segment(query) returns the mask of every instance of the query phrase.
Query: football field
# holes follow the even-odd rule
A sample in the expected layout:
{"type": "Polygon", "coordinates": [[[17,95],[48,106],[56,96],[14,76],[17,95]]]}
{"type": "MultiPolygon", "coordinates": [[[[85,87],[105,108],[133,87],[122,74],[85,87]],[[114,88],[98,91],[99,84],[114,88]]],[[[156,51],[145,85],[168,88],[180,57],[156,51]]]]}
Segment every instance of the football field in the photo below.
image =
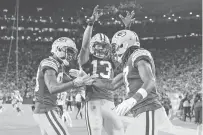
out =
{"type": "MultiPolygon", "coordinates": [[[[5,109],[1,114],[0,112],[0,135],[40,135],[40,133],[39,129],[34,120],[32,116],[32,113],[30,105],[23,105],[23,109],[24,111],[23,115],[17,116],[17,112],[14,110],[13,109],[11,105],[4,105],[5,109]]],[[[69,131],[70,135],[87,135],[87,132],[84,117],[82,120],[80,119],[75,119],[75,117],[77,109],[75,108],[73,113],[70,114],[72,118],[73,123],[73,127],[68,129],[70,130],[69,131]]],[[[174,120],[172,124],[176,125],[189,128],[195,129],[198,127],[194,124],[189,122],[183,122],[178,120],[174,120]]],[[[164,133],[160,134],[163,135],[168,135],[170,134],[164,133]]],[[[105,131],[104,133],[103,131],[103,135],[106,135],[105,131]]],[[[83,115],[84,116],[84,112],[83,115]]]]}

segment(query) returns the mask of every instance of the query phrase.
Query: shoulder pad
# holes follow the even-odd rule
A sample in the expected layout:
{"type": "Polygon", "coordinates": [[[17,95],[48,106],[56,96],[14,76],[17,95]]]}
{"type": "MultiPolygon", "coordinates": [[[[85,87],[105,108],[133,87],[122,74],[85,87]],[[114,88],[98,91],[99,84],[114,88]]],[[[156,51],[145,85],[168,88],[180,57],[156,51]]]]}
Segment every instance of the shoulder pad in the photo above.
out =
{"type": "Polygon", "coordinates": [[[142,59],[146,59],[150,61],[152,60],[152,58],[151,53],[147,50],[143,49],[139,49],[135,51],[132,53],[132,64],[134,68],[134,64],[138,62],[138,61],[142,59]]]}
{"type": "Polygon", "coordinates": [[[56,60],[49,58],[42,60],[40,64],[40,65],[42,68],[42,70],[48,67],[51,68],[52,68],[57,72],[58,72],[58,68],[59,66],[56,60]]]}

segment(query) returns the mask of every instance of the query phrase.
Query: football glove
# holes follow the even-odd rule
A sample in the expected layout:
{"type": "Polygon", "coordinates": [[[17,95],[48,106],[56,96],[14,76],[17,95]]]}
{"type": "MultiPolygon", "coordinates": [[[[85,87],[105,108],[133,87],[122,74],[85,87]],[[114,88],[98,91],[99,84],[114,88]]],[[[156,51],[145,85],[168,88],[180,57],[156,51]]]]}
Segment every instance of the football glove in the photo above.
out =
{"type": "Polygon", "coordinates": [[[104,15],[103,14],[103,12],[99,12],[101,13],[98,12],[102,10],[97,8],[100,7],[98,5],[94,8],[92,16],[88,19],[87,18],[87,23],[91,24],[95,24],[93,23],[98,20],[100,16],[104,15]]]}
{"type": "Polygon", "coordinates": [[[132,98],[128,98],[130,99],[125,100],[115,108],[116,113],[120,116],[123,116],[128,112],[135,106],[137,102],[136,99],[132,98]]]}
{"type": "Polygon", "coordinates": [[[69,74],[70,76],[74,77],[78,77],[79,75],[79,73],[80,71],[76,69],[70,69],[69,74]]]}
{"type": "Polygon", "coordinates": [[[92,76],[88,75],[85,75],[81,77],[80,76],[73,80],[73,82],[74,86],[79,87],[85,86],[86,85],[90,85],[94,82],[94,78],[92,76]]]}
{"type": "Polygon", "coordinates": [[[126,17],[124,17],[120,14],[119,16],[124,24],[126,28],[130,28],[131,24],[135,21],[135,17],[134,19],[133,17],[135,14],[133,10],[130,14],[128,11],[126,11],[127,13],[126,17]]]}

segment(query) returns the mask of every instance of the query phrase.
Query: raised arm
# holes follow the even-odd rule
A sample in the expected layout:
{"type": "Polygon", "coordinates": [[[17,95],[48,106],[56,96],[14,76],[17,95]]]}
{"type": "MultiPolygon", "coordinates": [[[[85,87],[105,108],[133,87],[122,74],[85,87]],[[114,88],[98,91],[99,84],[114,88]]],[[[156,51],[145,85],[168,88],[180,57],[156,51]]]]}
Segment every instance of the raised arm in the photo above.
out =
{"type": "Polygon", "coordinates": [[[131,30],[130,29],[132,22],[134,22],[135,20],[135,18],[133,18],[135,14],[133,10],[130,14],[128,11],[126,11],[127,13],[126,17],[124,17],[120,14],[119,16],[121,19],[124,25],[125,25],[125,29],[131,30]]]}
{"type": "Polygon", "coordinates": [[[80,65],[82,65],[86,63],[89,59],[90,50],[89,47],[90,42],[92,34],[93,26],[93,25],[88,24],[88,25],[85,31],[83,36],[82,47],[78,56],[78,61],[80,65]]]}
{"type": "Polygon", "coordinates": [[[89,48],[90,42],[92,35],[92,33],[94,22],[98,20],[98,18],[103,14],[99,14],[98,10],[99,12],[98,6],[99,8],[98,4],[94,9],[92,16],[89,18],[87,28],[85,30],[83,37],[82,46],[80,52],[78,56],[78,62],[80,66],[81,66],[86,63],[89,59],[90,50],[89,48]]]}

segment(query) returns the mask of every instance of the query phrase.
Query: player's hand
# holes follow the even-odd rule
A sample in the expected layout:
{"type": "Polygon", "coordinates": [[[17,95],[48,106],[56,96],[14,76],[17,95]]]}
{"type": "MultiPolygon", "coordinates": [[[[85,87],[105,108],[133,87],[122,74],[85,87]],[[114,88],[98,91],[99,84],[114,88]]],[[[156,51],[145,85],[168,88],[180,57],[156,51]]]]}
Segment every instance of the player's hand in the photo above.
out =
{"type": "Polygon", "coordinates": [[[69,75],[73,77],[78,77],[79,75],[80,70],[75,69],[71,69],[70,68],[69,75]]]}
{"type": "Polygon", "coordinates": [[[127,13],[126,17],[124,17],[120,14],[119,16],[124,24],[126,28],[127,27],[130,27],[133,21],[134,23],[135,19],[136,18],[133,18],[135,14],[133,10],[130,14],[128,11],[126,11],[127,13]]]}
{"type": "Polygon", "coordinates": [[[81,76],[83,77],[78,76],[77,78],[73,80],[74,85],[77,87],[86,86],[86,85],[90,85],[94,82],[94,78],[92,76],[85,74],[87,75],[81,76]]]}
{"type": "Polygon", "coordinates": [[[114,109],[119,116],[123,116],[128,112],[136,105],[137,101],[133,98],[128,98],[130,99],[125,100],[114,109]]]}
{"type": "Polygon", "coordinates": [[[79,76],[81,76],[81,77],[85,75],[87,75],[87,74],[84,70],[83,71],[81,67],[79,71],[79,76]]]}
{"type": "Polygon", "coordinates": [[[99,5],[98,5],[94,8],[92,16],[89,18],[88,22],[92,22],[93,23],[99,19],[99,17],[103,15],[103,13],[101,9],[99,9],[99,5]]]}

